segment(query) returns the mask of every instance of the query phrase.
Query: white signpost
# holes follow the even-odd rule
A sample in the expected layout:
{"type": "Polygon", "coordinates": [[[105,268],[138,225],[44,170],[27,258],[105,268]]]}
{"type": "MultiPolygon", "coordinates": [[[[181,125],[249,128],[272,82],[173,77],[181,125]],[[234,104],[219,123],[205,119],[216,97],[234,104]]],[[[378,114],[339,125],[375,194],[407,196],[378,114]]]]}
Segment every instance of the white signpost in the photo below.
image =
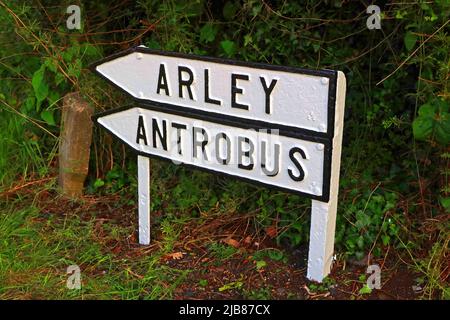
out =
{"type": "Polygon", "coordinates": [[[139,231],[139,242],[145,245],[150,243],[150,170],[148,157],[164,158],[186,165],[239,178],[251,182],[276,188],[312,198],[312,212],[307,277],[312,280],[321,281],[330,272],[333,254],[346,84],[344,73],[328,70],[308,70],[297,68],[243,62],[152,50],[141,46],[113,55],[94,64],[93,70],[135,99],[135,105],[107,111],[94,116],[95,121],[133,149],[138,155],[139,231]]]}

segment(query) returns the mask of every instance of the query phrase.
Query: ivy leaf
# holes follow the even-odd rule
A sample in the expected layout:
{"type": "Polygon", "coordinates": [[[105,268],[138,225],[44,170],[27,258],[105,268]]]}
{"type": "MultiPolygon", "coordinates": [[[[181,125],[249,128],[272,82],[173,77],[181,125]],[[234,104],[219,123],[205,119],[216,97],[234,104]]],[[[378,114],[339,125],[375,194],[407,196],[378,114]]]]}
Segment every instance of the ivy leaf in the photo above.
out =
{"type": "Polygon", "coordinates": [[[417,40],[417,36],[411,32],[407,32],[405,35],[404,40],[405,46],[408,51],[411,51],[412,49],[415,45],[417,40]]]}
{"type": "Polygon", "coordinates": [[[53,126],[55,125],[54,114],[53,116],[53,111],[47,110],[43,110],[40,115],[43,120],[48,124],[53,126]]]}

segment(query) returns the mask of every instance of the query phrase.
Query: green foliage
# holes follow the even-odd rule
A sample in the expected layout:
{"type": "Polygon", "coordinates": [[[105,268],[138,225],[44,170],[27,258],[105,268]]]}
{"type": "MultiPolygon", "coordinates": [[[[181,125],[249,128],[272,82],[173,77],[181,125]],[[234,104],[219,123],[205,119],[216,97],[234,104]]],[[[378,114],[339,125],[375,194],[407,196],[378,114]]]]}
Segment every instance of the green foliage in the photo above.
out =
{"type": "Polygon", "coordinates": [[[415,34],[411,32],[407,32],[405,35],[404,40],[405,46],[407,50],[407,51],[411,51],[414,47],[416,43],[418,38],[415,34]]]}
{"type": "Polygon", "coordinates": [[[421,106],[418,112],[418,116],[413,123],[413,132],[416,139],[420,140],[424,140],[430,137],[434,137],[436,141],[444,145],[450,144],[450,111],[448,102],[437,98],[436,100],[421,106]]]}
{"type": "Polygon", "coordinates": [[[243,284],[242,280],[238,280],[238,281],[231,282],[224,285],[217,290],[220,292],[226,291],[230,290],[239,289],[243,287],[244,283],[243,284]]]}
{"type": "Polygon", "coordinates": [[[98,238],[99,224],[95,216],[87,221],[69,213],[65,219],[57,215],[47,215],[43,218],[44,213],[35,207],[21,208],[20,200],[8,204],[0,203],[0,231],[2,238],[0,245],[0,299],[26,299],[170,299],[174,289],[186,276],[189,271],[181,271],[159,264],[160,254],[145,255],[131,259],[125,259],[105,250],[106,244],[113,242],[116,235],[113,230],[119,230],[121,239],[132,231],[133,226],[127,227],[115,224],[105,224],[105,231],[100,243],[98,238]],[[82,285],[81,290],[68,290],[65,285],[67,279],[66,268],[72,264],[80,265],[82,285]]]}
{"type": "MultiPolygon", "coordinates": [[[[448,24],[450,13],[448,1],[420,2],[382,6],[382,30],[367,30],[365,22],[366,3],[349,1],[226,1],[219,3],[201,0],[192,1],[170,0],[166,1],[142,0],[130,5],[126,2],[114,6],[104,1],[82,1],[82,30],[66,31],[62,9],[69,0],[56,7],[49,0],[40,2],[45,11],[24,1],[7,1],[0,6],[0,79],[0,189],[6,188],[18,180],[56,173],[55,161],[61,117],[62,98],[68,92],[79,91],[98,111],[122,105],[130,100],[96,77],[86,68],[91,62],[121,49],[141,44],[158,49],[315,69],[341,69],[348,79],[340,193],[336,233],[336,248],[347,255],[360,258],[371,250],[374,255],[380,255],[387,246],[397,246],[402,234],[405,213],[399,204],[407,200],[410,220],[420,219],[417,203],[428,202],[434,212],[449,211],[448,158],[440,156],[447,154],[450,134],[448,76],[450,72],[448,24]],[[433,182],[423,188],[424,177],[433,182]]],[[[310,200],[191,170],[166,162],[152,161],[152,210],[177,218],[181,213],[197,217],[206,212],[231,212],[255,215],[254,226],[257,232],[264,233],[267,228],[276,226],[278,243],[288,242],[295,247],[308,241],[310,200]]],[[[127,204],[135,203],[136,179],[135,158],[118,143],[112,142],[104,133],[95,131],[87,189],[90,194],[120,193],[127,204]]],[[[234,254],[235,248],[216,244],[210,248],[212,253],[225,259],[234,254]]],[[[160,220],[170,250],[177,236],[177,230],[160,220]]],[[[270,258],[284,260],[275,250],[270,258]]]]}
{"type": "Polygon", "coordinates": [[[264,249],[256,251],[253,255],[253,260],[258,261],[264,261],[263,259],[267,257],[275,261],[281,261],[285,263],[289,262],[288,261],[288,258],[283,251],[282,251],[278,249],[272,249],[268,248],[270,249],[264,249]]]}
{"type": "Polygon", "coordinates": [[[243,290],[243,294],[245,298],[245,299],[252,300],[268,300],[273,299],[271,290],[270,286],[269,286],[254,290],[243,290]]]}
{"type": "Polygon", "coordinates": [[[218,262],[229,259],[237,253],[237,249],[231,246],[222,244],[217,242],[213,242],[209,247],[209,249],[213,256],[217,258],[220,261],[218,262]]]}
{"type": "Polygon", "coordinates": [[[336,235],[336,246],[345,248],[345,253],[349,256],[354,256],[358,259],[362,259],[369,249],[373,248],[378,243],[373,253],[376,257],[380,255],[383,247],[394,244],[398,235],[399,235],[402,217],[395,212],[397,198],[397,194],[386,192],[377,192],[367,193],[357,201],[346,206],[343,212],[342,216],[338,216],[336,235]]]}

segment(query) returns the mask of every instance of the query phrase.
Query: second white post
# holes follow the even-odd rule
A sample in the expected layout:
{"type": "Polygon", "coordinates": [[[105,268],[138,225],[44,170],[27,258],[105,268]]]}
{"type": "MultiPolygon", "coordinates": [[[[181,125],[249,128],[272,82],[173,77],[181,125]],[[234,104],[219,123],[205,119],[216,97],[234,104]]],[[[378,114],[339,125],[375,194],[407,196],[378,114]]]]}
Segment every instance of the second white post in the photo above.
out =
{"type": "Polygon", "coordinates": [[[138,205],[139,227],[139,244],[144,245],[148,245],[150,242],[150,162],[149,158],[138,155],[137,157],[138,167],[138,205]]]}

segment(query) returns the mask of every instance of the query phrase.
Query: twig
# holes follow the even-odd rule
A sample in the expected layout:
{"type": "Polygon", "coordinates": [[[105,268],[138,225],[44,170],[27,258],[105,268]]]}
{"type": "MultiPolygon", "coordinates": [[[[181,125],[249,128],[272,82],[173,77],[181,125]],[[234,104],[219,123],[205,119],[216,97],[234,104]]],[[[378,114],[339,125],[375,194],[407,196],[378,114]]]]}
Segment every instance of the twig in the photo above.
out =
{"type": "Polygon", "coordinates": [[[445,27],[450,21],[449,19],[447,22],[446,22],[440,27],[432,34],[417,47],[401,64],[391,73],[376,84],[377,86],[386,80],[399,70],[411,57],[415,55],[418,50],[427,42],[437,33],[445,27]]]}

